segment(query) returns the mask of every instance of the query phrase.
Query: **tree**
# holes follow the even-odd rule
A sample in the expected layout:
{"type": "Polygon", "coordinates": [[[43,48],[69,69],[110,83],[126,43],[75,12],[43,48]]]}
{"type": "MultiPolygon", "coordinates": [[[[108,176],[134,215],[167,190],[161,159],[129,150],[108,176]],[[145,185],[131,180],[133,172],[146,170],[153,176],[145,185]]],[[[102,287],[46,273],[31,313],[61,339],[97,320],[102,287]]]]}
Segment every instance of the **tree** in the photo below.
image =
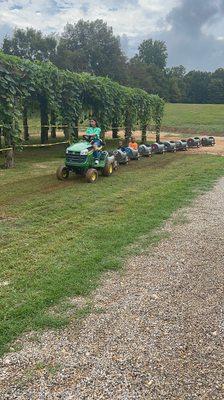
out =
{"type": "Polygon", "coordinates": [[[72,51],[63,47],[63,45],[59,45],[57,51],[57,55],[55,61],[55,63],[58,67],[74,72],[74,71],[79,73],[81,72],[85,72],[87,71],[86,64],[86,55],[83,50],[76,50],[72,51]]]}
{"type": "Polygon", "coordinates": [[[88,21],[80,20],[75,24],[67,24],[64,29],[59,42],[56,64],[61,67],[78,72],[86,72],[93,73],[99,76],[107,76],[121,83],[126,83],[126,59],[122,52],[119,38],[114,36],[112,28],[110,27],[102,20],[98,19],[92,22],[88,21]]]}
{"type": "Polygon", "coordinates": [[[137,55],[131,59],[130,60],[128,64],[129,80],[129,85],[135,87],[140,88],[146,90],[147,92],[151,92],[153,87],[153,81],[152,77],[149,73],[149,66],[145,63],[143,63],[137,55]]]}
{"type": "Polygon", "coordinates": [[[182,65],[178,65],[180,66],[176,66],[169,69],[167,71],[169,75],[169,76],[174,77],[179,79],[183,79],[186,73],[186,70],[184,66],[182,65]]]}
{"type": "Polygon", "coordinates": [[[54,60],[56,52],[57,41],[54,35],[43,35],[41,31],[30,28],[24,29],[15,29],[12,38],[6,36],[3,41],[2,49],[4,53],[17,56],[34,61],[34,60],[45,61],[50,60],[54,60]]]}
{"type": "Polygon", "coordinates": [[[208,103],[209,101],[209,86],[211,79],[211,73],[207,72],[197,71],[190,71],[189,73],[185,75],[184,80],[186,87],[186,96],[185,101],[189,103],[208,103]]]}
{"type": "Polygon", "coordinates": [[[165,42],[157,40],[153,41],[152,39],[147,39],[149,40],[144,40],[140,45],[138,51],[139,49],[139,57],[141,61],[149,65],[154,65],[158,67],[159,69],[163,69],[166,67],[167,57],[168,57],[167,48],[165,42]]]}
{"type": "Polygon", "coordinates": [[[169,101],[175,103],[183,102],[186,96],[186,88],[184,80],[184,77],[186,73],[186,69],[181,65],[179,66],[173,67],[169,69],[167,69],[167,75],[169,87],[169,101]]]}
{"type": "Polygon", "coordinates": [[[209,84],[208,91],[209,98],[209,102],[219,104],[223,104],[224,102],[224,69],[222,68],[218,68],[211,76],[211,80],[209,84]]]}
{"type": "Polygon", "coordinates": [[[166,75],[166,71],[159,68],[154,64],[149,65],[141,61],[139,56],[136,56],[132,58],[128,64],[129,78],[129,85],[134,87],[143,89],[149,93],[158,94],[163,98],[167,98],[169,97],[167,81],[166,75]]]}
{"type": "Polygon", "coordinates": [[[128,63],[129,78],[129,85],[136,87],[141,88],[149,92],[154,94],[158,94],[164,98],[169,99],[168,86],[168,82],[165,69],[167,57],[167,49],[165,43],[161,41],[153,41],[152,39],[148,39],[141,43],[138,49],[139,53],[134,56],[128,63]]]}

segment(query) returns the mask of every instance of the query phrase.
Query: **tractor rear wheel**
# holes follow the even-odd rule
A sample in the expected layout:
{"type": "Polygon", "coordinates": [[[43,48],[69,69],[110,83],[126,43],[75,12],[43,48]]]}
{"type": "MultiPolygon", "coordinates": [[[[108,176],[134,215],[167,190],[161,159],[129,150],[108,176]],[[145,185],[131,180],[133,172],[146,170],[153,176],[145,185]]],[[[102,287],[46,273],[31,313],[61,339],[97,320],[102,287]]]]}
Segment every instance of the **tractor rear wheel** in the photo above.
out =
{"type": "Polygon", "coordinates": [[[57,169],[56,174],[58,180],[64,180],[68,178],[69,176],[69,169],[68,171],[67,167],[63,166],[59,166],[57,169]]]}
{"type": "Polygon", "coordinates": [[[92,169],[88,169],[86,173],[86,179],[88,183],[95,183],[98,179],[98,171],[96,169],[90,168],[92,169]]]}
{"type": "Polygon", "coordinates": [[[111,163],[107,163],[109,164],[106,164],[102,171],[102,175],[105,176],[110,176],[113,172],[113,164],[111,163]]]}

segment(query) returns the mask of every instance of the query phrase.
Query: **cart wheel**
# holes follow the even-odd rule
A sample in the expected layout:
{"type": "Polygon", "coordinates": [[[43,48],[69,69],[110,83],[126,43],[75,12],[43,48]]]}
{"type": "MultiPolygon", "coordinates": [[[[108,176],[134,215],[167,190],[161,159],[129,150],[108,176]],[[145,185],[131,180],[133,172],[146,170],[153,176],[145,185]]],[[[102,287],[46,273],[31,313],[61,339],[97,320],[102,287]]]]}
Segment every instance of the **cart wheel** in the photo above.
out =
{"type": "Polygon", "coordinates": [[[105,176],[110,176],[113,172],[113,165],[112,163],[108,164],[110,163],[106,164],[102,171],[102,175],[105,176]]]}
{"type": "Polygon", "coordinates": [[[128,164],[129,160],[128,156],[126,157],[122,160],[123,162],[121,163],[125,165],[126,164],[128,164]]]}
{"type": "Polygon", "coordinates": [[[68,171],[67,167],[63,166],[59,166],[57,169],[56,174],[58,180],[64,180],[68,178],[69,176],[69,169],[68,171]]]}
{"type": "Polygon", "coordinates": [[[97,181],[98,177],[98,171],[96,169],[90,168],[92,169],[88,169],[86,173],[86,179],[88,183],[95,183],[97,181]]]}
{"type": "Polygon", "coordinates": [[[113,170],[116,171],[118,170],[119,166],[118,162],[115,160],[113,164],[113,170]]]}

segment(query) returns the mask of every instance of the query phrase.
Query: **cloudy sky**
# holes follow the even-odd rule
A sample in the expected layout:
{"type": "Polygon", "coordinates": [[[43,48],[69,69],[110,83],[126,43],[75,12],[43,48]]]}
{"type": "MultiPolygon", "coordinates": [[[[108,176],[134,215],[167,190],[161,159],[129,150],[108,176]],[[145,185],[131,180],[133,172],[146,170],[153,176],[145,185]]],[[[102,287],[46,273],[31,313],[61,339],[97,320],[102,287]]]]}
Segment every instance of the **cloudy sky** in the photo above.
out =
{"type": "Polygon", "coordinates": [[[168,62],[169,66],[182,64],[188,69],[213,70],[218,67],[224,67],[224,0],[16,0],[0,0],[0,42],[6,34],[10,34],[15,27],[24,28],[28,26],[47,32],[61,32],[67,22],[73,23],[82,18],[86,20],[92,20],[100,18],[108,22],[113,27],[115,35],[120,35],[123,48],[129,57],[136,53],[139,43],[143,40],[149,38],[165,40],[168,46],[169,58],[168,62]]]}

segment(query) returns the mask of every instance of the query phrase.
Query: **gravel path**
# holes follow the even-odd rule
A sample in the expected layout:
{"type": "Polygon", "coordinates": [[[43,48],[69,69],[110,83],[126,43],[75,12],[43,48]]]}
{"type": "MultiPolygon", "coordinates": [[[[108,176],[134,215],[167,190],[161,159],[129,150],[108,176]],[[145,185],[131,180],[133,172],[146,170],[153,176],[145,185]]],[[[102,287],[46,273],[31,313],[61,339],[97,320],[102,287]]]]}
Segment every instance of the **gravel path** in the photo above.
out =
{"type": "Polygon", "coordinates": [[[178,225],[168,221],[162,231],[170,233],[170,237],[161,241],[154,249],[128,261],[123,273],[106,274],[101,287],[91,297],[96,311],[84,318],[79,326],[74,322],[62,331],[26,335],[18,342],[23,346],[21,350],[6,355],[0,363],[0,383],[1,399],[36,399],[113,400],[164,399],[189,400],[200,399],[215,400],[224,398],[224,368],[223,336],[224,330],[223,277],[224,255],[223,251],[224,237],[224,178],[210,192],[198,197],[192,207],[178,212],[174,219],[185,222],[178,225]]]}

